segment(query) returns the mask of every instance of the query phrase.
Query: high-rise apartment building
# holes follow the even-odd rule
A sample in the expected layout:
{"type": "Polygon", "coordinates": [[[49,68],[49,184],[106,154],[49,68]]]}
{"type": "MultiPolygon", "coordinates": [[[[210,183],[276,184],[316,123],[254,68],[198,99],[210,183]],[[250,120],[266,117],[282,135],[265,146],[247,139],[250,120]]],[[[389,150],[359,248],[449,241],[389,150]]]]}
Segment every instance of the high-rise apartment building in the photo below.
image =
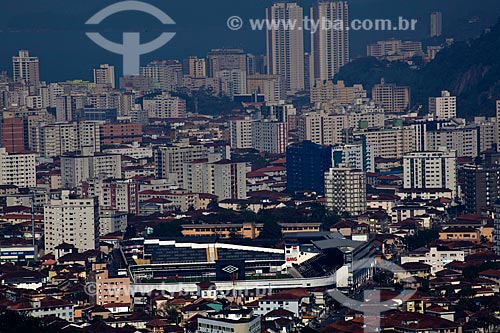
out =
{"type": "Polygon", "coordinates": [[[95,285],[95,292],[90,299],[91,303],[97,305],[105,305],[110,303],[119,304],[122,306],[131,306],[130,279],[126,276],[112,276],[105,264],[101,264],[97,263],[92,265],[92,271],[90,272],[88,281],[95,285]]]}
{"type": "Polygon", "coordinates": [[[166,118],[181,118],[185,117],[186,113],[186,101],[183,99],[175,96],[175,97],[167,93],[162,94],[150,99],[144,99],[143,104],[143,108],[147,113],[149,118],[165,119],[166,118]]]}
{"type": "Polygon", "coordinates": [[[25,139],[24,120],[21,118],[5,118],[1,120],[0,135],[0,147],[4,147],[8,153],[13,153],[22,152],[25,148],[25,139]]]}
{"type": "Polygon", "coordinates": [[[75,95],[59,95],[55,96],[56,120],[58,122],[73,121],[76,117],[77,111],[82,109],[86,105],[90,104],[86,95],[82,94],[77,94],[75,95]]]}
{"type": "Polygon", "coordinates": [[[19,153],[9,154],[6,149],[0,147],[0,185],[14,185],[20,187],[36,187],[36,157],[34,153],[19,153]]]}
{"type": "Polygon", "coordinates": [[[266,119],[267,118],[273,121],[283,122],[287,124],[287,131],[296,129],[297,115],[297,110],[293,104],[287,103],[282,100],[278,102],[267,102],[263,111],[266,115],[266,119]]]}
{"type": "Polygon", "coordinates": [[[203,78],[207,77],[206,64],[206,60],[203,58],[199,58],[195,56],[191,56],[183,60],[184,61],[183,66],[183,70],[184,74],[193,78],[203,78]]]}
{"type": "Polygon", "coordinates": [[[98,177],[103,178],[108,178],[119,179],[122,177],[121,172],[121,155],[107,154],[100,153],[95,155],[78,154],[65,155],[61,157],[61,182],[63,188],[73,188],[81,185],[83,181],[98,177]]]}
{"type": "Polygon", "coordinates": [[[334,145],[343,143],[343,131],[348,128],[348,116],[345,114],[330,114],[320,111],[318,112],[314,112],[303,114],[298,117],[298,136],[301,141],[307,140],[320,145],[334,145]]]}
{"type": "Polygon", "coordinates": [[[249,116],[243,117],[233,118],[229,119],[230,140],[231,148],[236,149],[247,149],[252,148],[252,125],[254,121],[249,116]]]}
{"type": "Polygon", "coordinates": [[[326,205],[327,209],[336,211],[340,214],[345,213],[355,216],[365,213],[367,208],[366,193],[366,173],[362,170],[343,167],[338,167],[334,168],[330,168],[325,174],[325,191],[326,205]]]}
{"type": "Polygon", "coordinates": [[[442,35],[442,13],[440,12],[432,12],[430,16],[430,37],[438,37],[442,35]]]}
{"type": "Polygon", "coordinates": [[[311,86],[313,81],[314,81],[314,77],[312,59],[312,54],[309,52],[305,52],[304,55],[304,83],[305,89],[306,91],[310,91],[311,86]]]}
{"type": "Polygon", "coordinates": [[[394,39],[388,40],[383,40],[372,43],[367,45],[367,56],[372,57],[382,58],[399,53],[402,41],[394,39]]]}
{"type": "MultiPolygon", "coordinates": [[[[81,190],[82,194],[89,197],[98,197],[99,207],[101,209],[114,210],[112,211],[138,215],[139,213],[139,186],[138,182],[130,179],[122,180],[98,178],[94,178],[87,181],[82,185],[81,190]]],[[[106,226],[102,227],[100,225],[100,230],[106,229],[106,226]]]]}
{"type": "Polygon", "coordinates": [[[29,51],[25,50],[20,50],[18,56],[12,57],[13,71],[13,77],[14,81],[19,82],[25,82],[31,85],[38,85],[40,82],[39,65],[39,61],[38,57],[34,57],[29,55],[29,51]]]}
{"type": "Polygon", "coordinates": [[[429,114],[433,115],[439,119],[449,119],[456,118],[457,112],[456,96],[451,96],[450,91],[441,91],[441,97],[429,97],[429,114]]]}
{"type": "Polygon", "coordinates": [[[113,209],[104,209],[100,207],[99,214],[99,235],[102,236],[109,235],[107,234],[118,232],[125,232],[127,225],[127,214],[123,212],[119,212],[113,209]]]}
{"type": "Polygon", "coordinates": [[[247,93],[255,93],[264,94],[266,102],[277,102],[286,98],[283,84],[282,79],[280,75],[262,74],[255,74],[253,75],[247,76],[247,93]]]}
{"type": "Polygon", "coordinates": [[[135,123],[121,122],[119,123],[113,123],[99,124],[99,135],[100,141],[102,146],[107,145],[116,145],[128,143],[129,144],[142,142],[143,137],[142,125],[139,123],[135,123]]]}
{"type": "Polygon", "coordinates": [[[452,197],[456,197],[458,193],[457,190],[457,175],[456,160],[457,156],[456,151],[443,150],[443,151],[412,152],[404,155],[403,161],[404,175],[404,181],[403,185],[404,189],[411,190],[440,189],[447,189],[452,191],[452,197]]]}
{"type": "Polygon", "coordinates": [[[419,125],[410,125],[406,126],[399,126],[391,128],[364,129],[353,133],[353,136],[359,138],[366,137],[366,143],[371,146],[373,153],[375,157],[390,158],[403,158],[404,153],[426,150],[425,141],[425,132],[419,125]]]}
{"type": "Polygon", "coordinates": [[[300,143],[289,145],[286,152],[287,186],[287,190],[292,191],[313,191],[319,194],[324,194],[324,174],[332,165],[332,161],[331,148],[312,143],[311,141],[304,141],[300,143]]]}
{"type": "Polygon", "coordinates": [[[194,160],[183,165],[183,188],[193,193],[206,193],[216,195],[219,201],[227,199],[246,199],[247,195],[246,190],[246,179],[247,167],[245,162],[235,162],[228,160],[222,160],[214,162],[209,162],[208,158],[203,160],[194,160]]]}
{"type": "Polygon", "coordinates": [[[140,68],[140,76],[151,78],[156,87],[164,91],[169,92],[177,90],[182,84],[183,73],[182,64],[177,60],[169,60],[165,61],[155,61],[150,63],[146,66],[140,68]]]}
{"type": "Polygon", "coordinates": [[[261,152],[265,152],[273,154],[285,154],[288,141],[287,124],[283,122],[264,120],[254,121],[252,125],[252,148],[253,148],[261,152]]]}
{"type": "Polygon", "coordinates": [[[496,135],[497,143],[496,141],[497,147],[497,151],[500,152],[500,100],[497,100],[496,103],[496,135]]]}
{"type": "Polygon", "coordinates": [[[247,76],[252,75],[254,75],[258,73],[261,73],[261,71],[258,71],[257,64],[257,57],[253,54],[246,53],[246,62],[247,76]]]}
{"type": "Polygon", "coordinates": [[[90,122],[59,123],[51,125],[39,124],[31,128],[30,139],[30,148],[36,151],[42,156],[47,158],[59,156],[71,152],[80,151],[85,148],[89,149],[93,152],[100,152],[100,131],[98,123],[89,121],[90,122]]]}
{"type": "Polygon", "coordinates": [[[222,70],[215,72],[215,77],[220,80],[221,87],[221,91],[231,98],[234,98],[235,95],[241,95],[247,93],[247,83],[246,72],[238,69],[234,69],[232,70],[222,70]]]}
{"type": "Polygon", "coordinates": [[[465,203],[465,208],[468,213],[481,214],[482,209],[490,209],[500,197],[500,165],[496,164],[478,165],[474,165],[466,165],[461,169],[463,180],[464,178],[462,191],[464,195],[465,203]]]}
{"type": "Polygon", "coordinates": [[[209,75],[211,77],[216,77],[216,73],[222,71],[231,71],[235,70],[240,71],[247,73],[247,54],[241,49],[213,49],[207,54],[209,75]]]}
{"type": "Polygon", "coordinates": [[[96,197],[92,198],[80,198],[70,193],[70,191],[64,190],[53,195],[49,202],[44,208],[44,229],[45,253],[53,253],[56,247],[62,243],[73,244],[80,252],[96,249],[98,245],[99,225],[98,203],[96,197]]]}
{"type": "Polygon", "coordinates": [[[94,83],[97,89],[103,89],[101,90],[111,89],[115,89],[115,67],[108,64],[101,64],[99,68],[94,69],[94,83]]]}
{"type": "Polygon", "coordinates": [[[426,135],[427,146],[428,150],[438,150],[444,148],[457,151],[457,156],[462,157],[466,156],[475,158],[479,155],[481,146],[479,140],[480,138],[479,127],[474,124],[454,128],[428,129],[426,135]]]}
{"type": "Polygon", "coordinates": [[[327,29],[322,25],[311,34],[311,46],[312,58],[311,65],[313,69],[314,79],[328,80],[332,80],[339,70],[343,66],[349,62],[349,6],[347,1],[331,1],[319,0],[311,7],[311,18],[313,22],[328,22],[331,24],[335,24],[335,28],[327,29]]]}
{"type": "Polygon", "coordinates": [[[410,88],[405,86],[398,86],[394,84],[387,84],[383,78],[380,84],[375,85],[372,90],[372,99],[377,103],[381,105],[386,111],[391,113],[396,112],[402,112],[407,111],[410,107],[411,96],[410,93],[410,88]]]}
{"type": "Polygon", "coordinates": [[[423,57],[424,55],[422,44],[421,42],[413,41],[406,41],[391,39],[389,40],[381,40],[371,44],[367,45],[367,56],[390,60],[391,61],[398,61],[412,58],[418,56],[423,57]]]}
{"type": "Polygon", "coordinates": [[[372,146],[366,144],[366,139],[367,138],[363,137],[359,142],[348,144],[335,145],[332,149],[332,157],[333,167],[337,167],[343,165],[353,169],[358,169],[362,170],[366,172],[375,172],[375,159],[373,153],[372,146]]]}
{"type": "Polygon", "coordinates": [[[367,93],[361,84],[356,84],[351,87],[345,85],[344,81],[339,80],[335,83],[330,80],[325,81],[323,80],[316,80],[311,88],[311,103],[319,103],[352,104],[356,99],[365,98],[367,97],[367,93]]]}
{"type": "Polygon", "coordinates": [[[211,162],[224,159],[230,159],[230,145],[219,145],[209,144],[205,145],[201,144],[190,144],[184,141],[167,146],[161,146],[153,152],[156,166],[156,177],[163,179],[172,179],[176,180],[179,186],[183,186],[183,164],[191,161],[210,158],[211,162]]]}
{"type": "Polygon", "coordinates": [[[497,128],[496,117],[474,117],[474,123],[479,129],[479,134],[480,152],[490,151],[492,150],[496,151],[496,147],[498,139],[497,138],[497,128]]]}
{"type": "Polygon", "coordinates": [[[275,4],[266,10],[266,19],[270,22],[274,23],[272,28],[267,31],[266,45],[267,47],[267,70],[268,74],[279,75],[283,78],[286,94],[293,94],[304,89],[304,52],[303,29],[303,9],[296,3],[287,3],[281,2],[275,4]],[[294,28],[290,28],[286,26],[287,22],[294,22],[294,28]]]}
{"type": "Polygon", "coordinates": [[[494,207],[494,230],[493,234],[494,250],[497,255],[500,255],[500,201],[496,201],[494,207]]]}

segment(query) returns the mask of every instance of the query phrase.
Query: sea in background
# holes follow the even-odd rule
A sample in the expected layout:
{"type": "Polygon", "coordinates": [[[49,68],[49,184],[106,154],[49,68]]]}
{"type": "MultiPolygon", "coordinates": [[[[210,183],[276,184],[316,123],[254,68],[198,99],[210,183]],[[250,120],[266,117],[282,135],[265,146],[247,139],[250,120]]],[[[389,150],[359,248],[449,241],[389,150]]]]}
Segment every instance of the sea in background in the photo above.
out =
{"type": "MultiPolygon", "coordinates": [[[[90,28],[84,24],[87,19],[106,6],[117,1],[105,0],[0,0],[0,70],[11,71],[11,58],[20,49],[27,49],[34,55],[40,57],[41,80],[52,82],[70,79],[92,79],[92,69],[102,63],[114,64],[117,68],[117,74],[121,73],[121,56],[107,52],[88,39],[84,34],[90,28]]],[[[179,59],[191,55],[203,56],[212,48],[237,47],[254,54],[263,54],[265,50],[265,32],[252,31],[248,24],[248,18],[265,18],[265,9],[274,2],[267,0],[217,0],[211,1],[145,0],[161,9],[176,21],[175,27],[166,30],[178,32],[174,39],[162,48],[141,58],[141,64],[160,59],[179,59]],[[240,31],[232,31],[226,27],[227,18],[234,15],[242,17],[246,24],[240,31]]],[[[394,38],[421,40],[426,38],[429,33],[429,16],[432,11],[441,11],[443,15],[443,28],[445,36],[452,36],[459,40],[474,37],[493,24],[500,15],[500,0],[478,0],[474,2],[467,0],[350,0],[350,19],[380,18],[397,20],[399,16],[419,20],[416,31],[401,32],[359,31],[351,33],[351,58],[364,55],[368,43],[381,39],[394,38]]],[[[141,31],[144,43],[157,37],[164,28],[151,15],[135,12],[126,12],[110,16],[99,28],[105,37],[120,43],[123,31],[141,31]]],[[[297,1],[304,9],[304,15],[308,14],[312,0],[297,1]]],[[[307,42],[305,48],[309,49],[307,42]]]]}

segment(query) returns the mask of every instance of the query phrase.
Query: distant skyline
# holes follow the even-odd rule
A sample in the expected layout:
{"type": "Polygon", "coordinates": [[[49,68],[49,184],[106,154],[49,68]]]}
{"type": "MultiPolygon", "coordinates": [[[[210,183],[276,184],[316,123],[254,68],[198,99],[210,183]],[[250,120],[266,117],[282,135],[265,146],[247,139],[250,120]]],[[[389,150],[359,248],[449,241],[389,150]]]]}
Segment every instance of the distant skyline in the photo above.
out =
{"type": "MultiPolygon", "coordinates": [[[[40,58],[40,79],[50,82],[71,79],[82,79],[91,80],[93,76],[92,69],[105,62],[116,66],[117,74],[121,72],[121,57],[103,50],[91,42],[85,35],[84,22],[99,10],[116,1],[106,0],[92,0],[68,4],[61,0],[49,0],[42,2],[31,0],[24,1],[22,6],[15,0],[2,0],[3,10],[0,14],[0,35],[2,39],[2,47],[0,51],[0,70],[12,73],[12,56],[16,55],[20,49],[28,49],[33,56],[40,58]]],[[[247,27],[239,31],[230,31],[225,24],[229,16],[238,15],[245,19],[265,17],[265,8],[271,5],[273,1],[261,0],[252,2],[221,0],[215,2],[197,1],[183,2],[148,0],[147,2],[159,7],[171,16],[176,22],[177,36],[162,49],[141,58],[142,66],[153,60],[166,59],[179,59],[191,55],[205,56],[210,49],[225,47],[239,47],[250,53],[265,54],[265,32],[254,32],[247,27]]],[[[484,28],[493,24],[500,15],[500,3],[496,0],[482,0],[478,6],[470,7],[470,1],[462,0],[420,0],[416,1],[386,0],[350,0],[350,18],[394,18],[400,16],[419,19],[416,31],[396,34],[392,32],[352,32],[351,37],[351,59],[365,54],[367,44],[376,40],[394,37],[399,38],[420,40],[429,35],[430,12],[439,11],[443,12],[443,36],[447,36],[452,30],[458,38],[469,37],[477,34],[484,28]],[[479,16],[478,22],[473,24],[466,23],[474,16],[479,16]]],[[[125,13],[106,20],[106,30],[116,31],[131,30],[135,27],[148,31],[143,34],[145,40],[154,39],[158,34],[159,25],[149,15],[137,13],[125,13]]],[[[308,13],[313,0],[297,1],[304,9],[304,13],[308,13]]],[[[121,33],[112,32],[105,35],[110,39],[119,40],[121,33]]],[[[305,51],[310,48],[308,35],[304,35],[305,51]]]]}

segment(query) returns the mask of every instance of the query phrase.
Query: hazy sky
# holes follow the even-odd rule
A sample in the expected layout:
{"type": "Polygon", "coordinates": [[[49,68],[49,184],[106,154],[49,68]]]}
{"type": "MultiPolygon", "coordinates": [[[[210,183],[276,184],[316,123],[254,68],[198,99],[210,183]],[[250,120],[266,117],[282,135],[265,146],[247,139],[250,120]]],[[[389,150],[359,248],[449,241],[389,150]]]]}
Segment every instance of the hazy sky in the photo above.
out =
{"type": "MultiPolygon", "coordinates": [[[[84,34],[86,30],[85,21],[102,8],[117,1],[105,0],[1,0],[0,15],[0,70],[11,70],[11,56],[21,49],[28,49],[35,55],[40,57],[42,79],[50,81],[78,78],[91,79],[91,69],[101,63],[110,63],[116,65],[120,73],[121,57],[102,50],[91,42],[84,34]]],[[[229,47],[239,47],[256,54],[263,53],[265,49],[265,36],[263,32],[253,32],[247,26],[239,31],[230,31],[226,25],[227,17],[234,15],[240,16],[245,20],[252,18],[264,18],[265,8],[274,2],[266,0],[202,0],[190,1],[170,0],[166,1],[154,0],[145,1],[158,7],[171,16],[176,22],[177,35],[172,41],[159,50],[142,58],[142,64],[155,59],[180,58],[189,55],[204,55],[210,48],[229,47]]],[[[350,0],[350,18],[395,18],[399,16],[418,19],[417,31],[403,34],[372,32],[356,32],[351,34],[351,57],[363,54],[367,43],[379,39],[392,37],[422,39],[428,34],[430,12],[438,10],[443,12],[445,33],[452,33],[460,37],[473,35],[484,27],[492,24],[500,14],[500,0],[478,0],[472,8],[470,0],[350,0]],[[478,15],[479,21],[475,24],[468,24],[469,19],[478,15]]],[[[150,30],[143,34],[144,41],[154,39],[158,34],[157,30],[162,29],[156,20],[148,15],[139,13],[124,13],[115,15],[103,24],[106,29],[114,31],[133,30],[150,30]]],[[[105,34],[111,39],[121,42],[121,32],[105,34]]],[[[305,8],[304,12],[307,13],[312,0],[297,2],[305,8]]]]}

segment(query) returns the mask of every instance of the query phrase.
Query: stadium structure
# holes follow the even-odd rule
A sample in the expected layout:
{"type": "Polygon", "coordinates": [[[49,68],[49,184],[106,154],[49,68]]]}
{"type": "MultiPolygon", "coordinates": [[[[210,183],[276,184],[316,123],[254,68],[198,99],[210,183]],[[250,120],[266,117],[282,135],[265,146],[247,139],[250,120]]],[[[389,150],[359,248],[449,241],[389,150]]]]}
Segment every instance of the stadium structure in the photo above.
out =
{"type": "Polygon", "coordinates": [[[360,241],[348,239],[337,233],[299,233],[286,235],[284,248],[273,248],[233,244],[228,240],[221,240],[216,237],[185,237],[176,239],[134,238],[122,242],[121,248],[132,283],[132,292],[147,293],[154,289],[172,292],[197,292],[197,283],[210,280],[218,291],[244,291],[262,289],[276,290],[294,288],[334,287],[347,290],[357,288],[371,277],[373,269],[367,268],[353,272],[353,261],[371,259],[375,267],[375,248],[372,240],[360,241]]]}

